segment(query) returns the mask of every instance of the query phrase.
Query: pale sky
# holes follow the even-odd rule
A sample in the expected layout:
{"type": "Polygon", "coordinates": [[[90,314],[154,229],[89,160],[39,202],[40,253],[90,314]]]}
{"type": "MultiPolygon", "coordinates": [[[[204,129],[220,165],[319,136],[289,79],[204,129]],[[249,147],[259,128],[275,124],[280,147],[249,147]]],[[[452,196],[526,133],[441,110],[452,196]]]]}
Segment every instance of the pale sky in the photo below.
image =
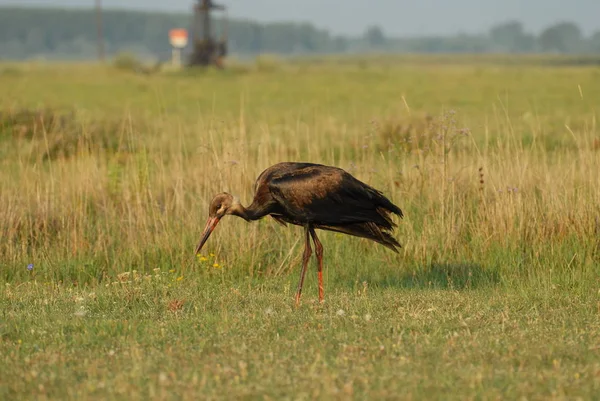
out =
{"type": "MultiPolygon", "coordinates": [[[[328,29],[331,33],[360,34],[371,24],[376,24],[383,28],[386,34],[396,36],[406,36],[463,33],[479,33],[487,31],[491,25],[511,19],[517,19],[524,23],[527,30],[536,33],[551,24],[567,20],[577,23],[586,35],[592,32],[600,30],[600,0],[380,0],[214,0],[228,6],[230,17],[247,19],[266,22],[279,21],[309,22],[318,27],[328,29]]],[[[122,8],[179,12],[190,11],[194,0],[101,0],[106,8],[122,8]]],[[[94,0],[0,0],[0,5],[37,5],[49,7],[92,7],[94,0]]]]}

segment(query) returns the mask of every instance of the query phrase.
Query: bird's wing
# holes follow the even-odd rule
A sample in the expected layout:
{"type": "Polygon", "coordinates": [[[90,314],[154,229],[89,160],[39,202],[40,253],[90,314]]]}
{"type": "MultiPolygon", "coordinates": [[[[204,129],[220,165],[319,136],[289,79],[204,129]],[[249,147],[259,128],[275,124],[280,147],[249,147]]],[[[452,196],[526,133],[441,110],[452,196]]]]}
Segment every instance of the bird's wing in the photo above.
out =
{"type": "Polygon", "coordinates": [[[287,227],[287,224],[280,216],[272,214],[270,216],[277,222],[285,227],[287,227]]]}
{"type": "Polygon", "coordinates": [[[384,228],[390,228],[395,225],[389,217],[390,211],[402,215],[401,210],[387,199],[380,192],[358,180],[343,170],[332,167],[309,165],[304,167],[273,174],[267,185],[273,197],[288,214],[301,221],[311,221],[317,224],[328,225],[373,222],[384,228]]]}

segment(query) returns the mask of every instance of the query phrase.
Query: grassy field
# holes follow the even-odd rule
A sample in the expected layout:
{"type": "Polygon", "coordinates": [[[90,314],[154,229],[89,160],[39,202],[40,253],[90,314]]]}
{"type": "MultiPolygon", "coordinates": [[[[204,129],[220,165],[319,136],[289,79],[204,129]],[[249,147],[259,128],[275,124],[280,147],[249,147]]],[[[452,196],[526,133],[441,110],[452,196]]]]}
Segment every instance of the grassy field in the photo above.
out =
{"type": "Polygon", "coordinates": [[[0,399],[595,399],[600,391],[600,134],[597,124],[600,100],[600,68],[528,63],[479,63],[457,57],[435,62],[417,58],[338,60],[287,63],[265,58],[252,67],[238,66],[225,71],[141,73],[91,65],[0,64],[0,399]],[[306,278],[301,307],[294,309],[293,298],[301,263],[302,228],[280,226],[270,219],[249,223],[233,217],[223,220],[197,259],[192,255],[214,194],[227,190],[249,205],[254,181],[263,169],[278,161],[308,161],[339,166],[384,192],[405,211],[395,236],[403,246],[400,255],[372,242],[329,232],[319,233],[325,249],[325,304],[318,305],[314,258],[306,278]]]}

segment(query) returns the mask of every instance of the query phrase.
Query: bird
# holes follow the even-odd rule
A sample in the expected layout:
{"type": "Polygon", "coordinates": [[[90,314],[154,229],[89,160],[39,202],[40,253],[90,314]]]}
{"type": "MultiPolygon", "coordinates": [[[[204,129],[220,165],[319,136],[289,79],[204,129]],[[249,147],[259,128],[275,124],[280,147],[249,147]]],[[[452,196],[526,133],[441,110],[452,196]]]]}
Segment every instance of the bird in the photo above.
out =
{"type": "Polygon", "coordinates": [[[244,207],[238,198],[227,192],[222,192],[214,196],[209,206],[209,216],[195,252],[197,256],[221,219],[227,215],[237,216],[249,222],[269,216],[285,227],[287,223],[303,227],[305,246],[302,259],[302,266],[295,298],[296,307],[300,302],[305,275],[312,252],[310,241],[312,237],[317,258],[319,302],[324,302],[323,271],[323,247],[316,233],[317,229],[337,232],[371,240],[399,253],[400,243],[392,236],[392,232],[397,225],[391,218],[392,213],[403,219],[403,211],[378,190],[357,179],[342,168],[309,162],[280,162],[265,169],[255,180],[253,201],[248,207],[244,207]]]}

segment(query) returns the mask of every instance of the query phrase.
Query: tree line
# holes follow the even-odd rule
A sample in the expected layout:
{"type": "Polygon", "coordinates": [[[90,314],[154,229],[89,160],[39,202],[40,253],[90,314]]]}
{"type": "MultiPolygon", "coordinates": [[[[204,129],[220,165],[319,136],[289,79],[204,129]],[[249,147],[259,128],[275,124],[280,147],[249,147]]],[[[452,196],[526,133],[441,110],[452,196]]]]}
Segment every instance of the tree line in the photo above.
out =
{"type": "MultiPolygon", "coordinates": [[[[407,38],[390,37],[378,26],[368,27],[363,34],[354,37],[333,35],[308,23],[258,23],[242,20],[232,20],[227,24],[228,28],[230,53],[241,55],[255,55],[261,53],[296,54],[384,52],[439,53],[535,53],[600,54],[600,30],[586,37],[578,26],[571,22],[561,22],[548,27],[537,35],[526,31],[522,23],[518,21],[510,21],[494,26],[487,33],[407,38]]],[[[39,57],[52,58],[85,59],[96,57],[97,51],[96,13],[92,10],[77,10],[25,8],[0,8],[0,59],[25,59],[39,57]]],[[[141,57],[168,58],[170,53],[167,32],[176,26],[191,29],[192,16],[188,14],[177,14],[106,10],[103,14],[103,31],[105,50],[108,55],[126,51],[134,53],[141,57]]]]}

